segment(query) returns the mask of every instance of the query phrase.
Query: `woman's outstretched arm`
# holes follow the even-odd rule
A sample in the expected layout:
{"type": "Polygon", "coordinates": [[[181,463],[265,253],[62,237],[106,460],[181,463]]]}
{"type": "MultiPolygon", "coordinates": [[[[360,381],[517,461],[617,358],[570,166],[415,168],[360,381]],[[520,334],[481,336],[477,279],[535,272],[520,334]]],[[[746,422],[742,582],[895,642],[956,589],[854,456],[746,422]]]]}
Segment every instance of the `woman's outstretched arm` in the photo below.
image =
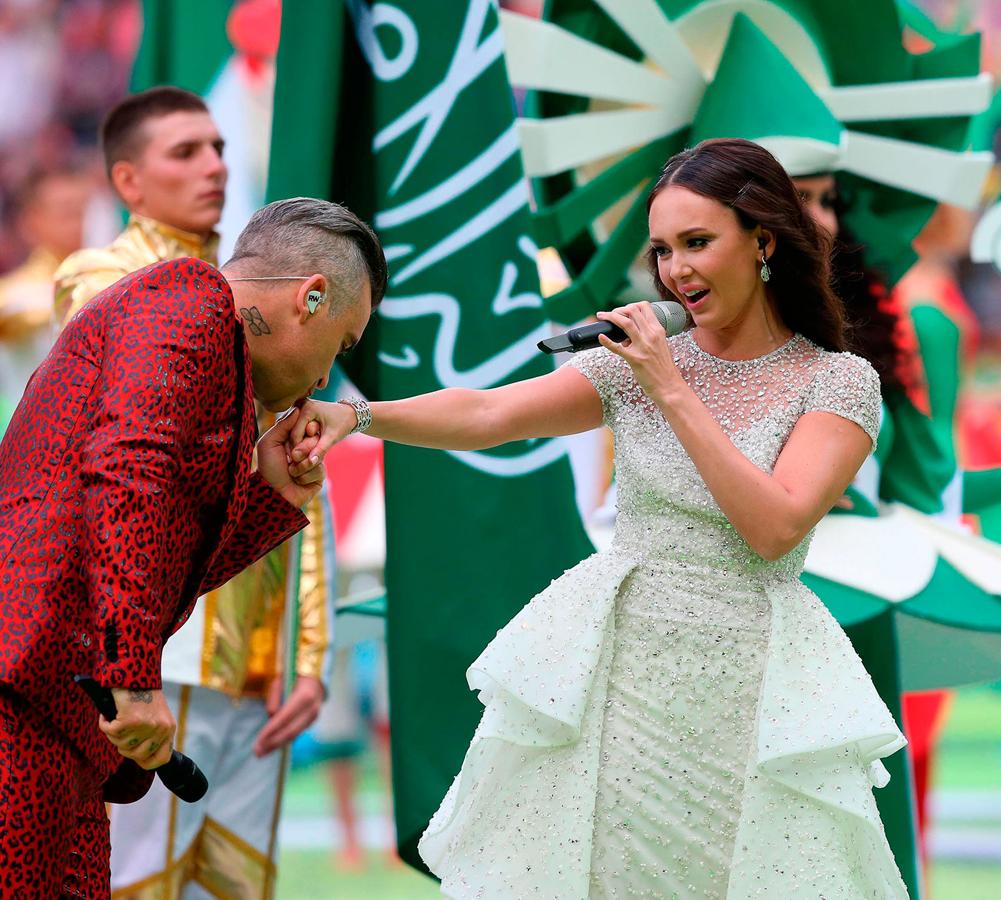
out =
{"type": "MultiPolygon", "coordinates": [[[[371,403],[372,423],[367,433],[381,439],[422,447],[456,450],[480,450],[516,440],[561,436],[589,430],[602,425],[602,409],[599,396],[588,380],[575,369],[564,368],[543,376],[488,390],[452,388],[400,400],[371,403]]],[[[356,414],[350,405],[309,400],[304,404],[293,433],[293,446],[302,447],[307,423],[319,421],[322,427],[319,440],[304,460],[305,453],[293,451],[293,475],[316,459],[321,459],[328,449],[356,426],[356,414]]]]}

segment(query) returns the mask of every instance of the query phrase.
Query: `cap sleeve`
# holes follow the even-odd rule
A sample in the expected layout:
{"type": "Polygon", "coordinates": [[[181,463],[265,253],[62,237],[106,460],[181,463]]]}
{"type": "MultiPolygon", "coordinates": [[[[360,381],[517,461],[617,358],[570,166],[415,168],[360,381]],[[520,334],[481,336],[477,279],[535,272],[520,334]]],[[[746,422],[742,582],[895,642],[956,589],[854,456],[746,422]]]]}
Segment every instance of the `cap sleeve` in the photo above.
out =
{"type": "Polygon", "coordinates": [[[828,354],[815,374],[804,402],[804,412],[829,412],[858,424],[869,436],[875,449],[881,418],[881,397],[879,377],[873,368],[866,360],[849,353],[828,354]]]}
{"type": "Polygon", "coordinates": [[[611,425],[622,400],[628,367],[621,358],[601,347],[573,354],[560,368],[568,367],[576,369],[588,379],[601,399],[604,424],[611,425]]]}

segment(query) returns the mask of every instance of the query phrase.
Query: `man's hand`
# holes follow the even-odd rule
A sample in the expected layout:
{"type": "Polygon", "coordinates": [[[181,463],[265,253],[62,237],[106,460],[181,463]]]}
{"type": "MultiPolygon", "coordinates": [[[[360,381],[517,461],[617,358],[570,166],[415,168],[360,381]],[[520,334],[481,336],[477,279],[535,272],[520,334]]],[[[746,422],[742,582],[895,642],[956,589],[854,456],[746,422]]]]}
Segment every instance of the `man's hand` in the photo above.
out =
{"type": "Polygon", "coordinates": [[[266,709],[271,719],[260,732],[254,744],[254,755],[262,757],[292,741],[316,719],[324,698],[324,688],[318,679],[307,676],[299,676],[286,702],[281,704],[282,681],[280,677],[273,680],[266,702],[266,709]]]}
{"type": "Polygon", "coordinates": [[[259,440],[257,446],[258,471],[291,504],[300,508],[304,507],[320,489],[324,478],[324,468],[321,457],[307,458],[294,474],[290,470],[286,444],[290,439],[292,429],[301,414],[298,408],[293,408],[276,422],[259,440]]]}
{"type": "Polygon", "coordinates": [[[118,710],[116,720],[109,722],[102,716],[99,721],[99,727],[123,757],[133,760],[144,769],[156,769],[171,758],[176,722],[160,690],[149,690],[113,689],[112,694],[118,710]]]}
{"type": "Polygon", "coordinates": [[[287,449],[290,462],[289,471],[293,476],[302,477],[315,462],[323,459],[330,448],[349,434],[357,424],[357,415],[350,404],[308,400],[301,407],[297,422],[293,424],[287,449]],[[320,429],[317,436],[317,424],[320,429]]]}

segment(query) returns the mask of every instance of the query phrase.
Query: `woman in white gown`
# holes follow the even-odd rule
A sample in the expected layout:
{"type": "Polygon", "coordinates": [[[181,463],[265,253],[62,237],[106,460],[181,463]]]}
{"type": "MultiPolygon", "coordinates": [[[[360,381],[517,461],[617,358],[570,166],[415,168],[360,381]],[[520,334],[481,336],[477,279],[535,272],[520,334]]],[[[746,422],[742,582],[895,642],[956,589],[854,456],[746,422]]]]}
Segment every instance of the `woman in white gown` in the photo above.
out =
{"type": "MultiPolygon", "coordinates": [[[[384,439],[437,448],[474,449],[518,439],[575,433],[604,423],[613,430],[620,504],[614,542],[553,582],[498,633],[467,673],[486,709],[460,771],[422,839],[421,854],[449,897],[567,900],[589,897],[713,898],[899,898],[907,895],[884,838],[871,788],[886,781],[881,759],[905,743],[841,629],[799,580],[812,528],[841,495],[873,446],[880,415],[879,381],[868,363],[843,351],[841,305],[828,286],[828,243],[803,211],[791,182],[773,157],[749,141],[707,141],[670,159],[649,199],[650,255],[660,293],[684,301],[694,327],[667,341],[648,304],[636,304],[599,316],[624,328],[629,340],[580,354],[553,374],[484,392],[451,389],[401,401],[372,403],[370,433],[384,439]]],[[[293,459],[314,455],[367,419],[365,407],[309,402],[297,428],[321,420],[320,444],[294,450],[293,459]]]]}

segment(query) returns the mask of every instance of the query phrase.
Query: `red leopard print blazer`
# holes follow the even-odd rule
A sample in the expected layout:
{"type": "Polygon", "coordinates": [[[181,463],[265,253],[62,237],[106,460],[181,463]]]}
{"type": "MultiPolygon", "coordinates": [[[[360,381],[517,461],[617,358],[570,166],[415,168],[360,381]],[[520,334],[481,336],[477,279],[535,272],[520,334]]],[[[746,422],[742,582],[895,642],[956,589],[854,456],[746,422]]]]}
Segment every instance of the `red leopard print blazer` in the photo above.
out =
{"type": "Polygon", "coordinates": [[[73,318],[31,380],[0,447],[0,684],[27,699],[107,775],[123,760],[97,727],[97,713],[72,679],[76,673],[90,673],[105,687],[160,688],[160,656],[165,639],[184,621],[199,594],[217,587],[307,524],[305,517],[250,468],[256,430],[248,351],[229,287],[219,271],[198,259],[187,258],[153,265],[126,277],[93,299],[73,318]]]}

